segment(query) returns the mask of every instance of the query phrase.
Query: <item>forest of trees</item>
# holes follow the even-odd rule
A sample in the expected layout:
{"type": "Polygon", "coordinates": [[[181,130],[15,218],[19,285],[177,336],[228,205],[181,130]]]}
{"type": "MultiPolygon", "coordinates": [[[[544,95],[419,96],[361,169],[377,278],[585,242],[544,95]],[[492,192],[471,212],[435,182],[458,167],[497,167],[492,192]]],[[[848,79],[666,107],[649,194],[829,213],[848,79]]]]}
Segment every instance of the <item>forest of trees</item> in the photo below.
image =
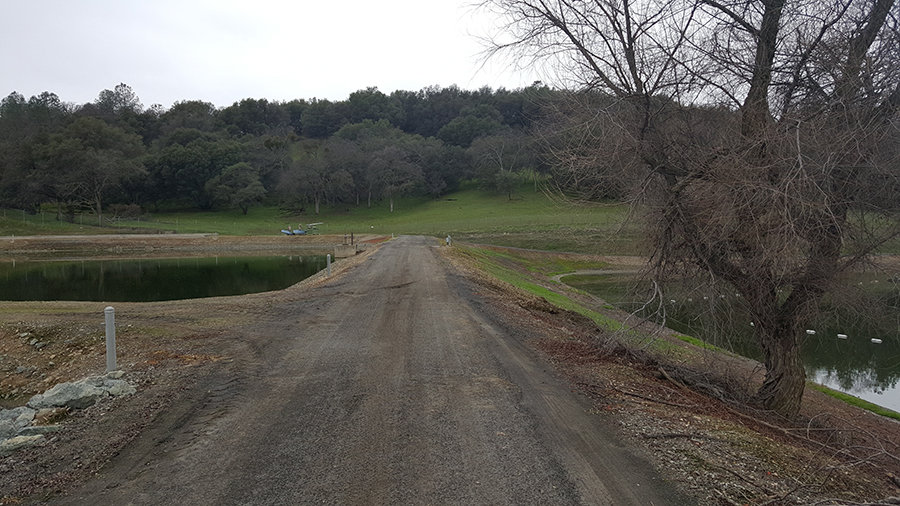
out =
{"type": "Polygon", "coordinates": [[[438,196],[457,189],[462,180],[475,179],[484,187],[509,195],[523,170],[544,171],[531,131],[532,122],[541,115],[538,104],[551,99],[555,92],[537,82],[531,87],[515,91],[483,89],[470,92],[454,87],[383,93],[374,87],[354,92],[345,101],[299,100],[280,102],[247,98],[222,109],[204,101],[181,101],[166,109],[158,105],[144,107],[136,93],[126,83],[100,92],[95,102],[80,105],[64,103],[51,91],[27,98],[13,91],[0,102],[0,206],[35,212],[43,206],[55,209],[59,220],[72,220],[77,212],[92,211],[102,223],[104,211],[137,213],[161,207],[191,209],[239,208],[244,212],[263,202],[318,214],[321,204],[367,205],[386,199],[392,207],[396,196],[412,194],[438,196]]]}

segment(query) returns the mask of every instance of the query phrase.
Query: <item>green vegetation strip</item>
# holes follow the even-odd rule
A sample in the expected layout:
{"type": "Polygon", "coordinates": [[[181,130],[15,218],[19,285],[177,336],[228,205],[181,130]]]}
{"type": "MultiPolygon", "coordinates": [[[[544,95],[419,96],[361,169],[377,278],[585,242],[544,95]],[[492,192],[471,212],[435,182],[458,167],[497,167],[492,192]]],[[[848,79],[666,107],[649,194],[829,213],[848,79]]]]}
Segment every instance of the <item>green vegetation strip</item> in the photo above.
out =
{"type": "MultiPolygon", "coordinates": [[[[500,265],[497,260],[515,263],[532,272],[544,270],[549,266],[558,265],[555,258],[527,258],[506,252],[474,247],[460,247],[460,249],[476,260],[485,272],[526,292],[542,298],[553,306],[585,316],[596,324],[599,328],[616,333],[623,345],[631,346],[655,353],[662,357],[686,359],[693,355],[693,351],[688,348],[678,346],[671,342],[641,333],[628,327],[620,321],[585,307],[567,296],[532,282],[523,274],[511,268],[500,265]]],[[[575,260],[584,268],[597,268],[603,266],[602,262],[587,262],[575,260]]],[[[604,305],[608,309],[615,309],[611,306],[604,305]]]]}
{"type": "Polygon", "coordinates": [[[693,345],[702,348],[712,350],[721,351],[721,349],[702,340],[688,335],[676,333],[675,337],[682,341],[693,345]]]}
{"type": "Polygon", "coordinates": [[[506,258],[515,261],[519,259],[507,254],[481,248],[471,247],[463,247],[462,250],[470,256],[476,259],[485,271],[499,279],[515,287],[544,299],[549,303],[559,308],[577,313],[590,319],[601,328],[612,331],[619,331],[625,328],[620,322],[585,307],[568,297],[531,282],[523,275],[510,268],[501,265],[492,259],[497,258],[506,258]]]}
{"type": "Polygon", "coordinates": [[[808,385],[821,392],[852,405],[869,411],[879,415],[898,420],[900,420],[900,413],[864,400],[852,395],[835,390],[809,381],[808,385]]]}

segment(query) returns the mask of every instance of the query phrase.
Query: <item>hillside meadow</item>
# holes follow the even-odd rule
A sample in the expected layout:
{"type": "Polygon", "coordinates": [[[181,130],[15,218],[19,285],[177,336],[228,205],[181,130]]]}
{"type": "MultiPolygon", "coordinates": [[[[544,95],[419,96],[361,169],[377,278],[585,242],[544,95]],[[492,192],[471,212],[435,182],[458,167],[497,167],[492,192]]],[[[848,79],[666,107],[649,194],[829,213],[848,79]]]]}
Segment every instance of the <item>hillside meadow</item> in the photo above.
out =
{"type": "Polygon", "coordinates": [[[3,210],[0,214],[0,235],[70,235],[121,233],[217,233],[223,235],[280,235],[283,228],[319,223],[317,231],[323,234],[377,233],[382,234],[416,234],[444,237],[449,234],[456,240],[553,251],[571,251],[599,254],[631,255],[640,254],[639,225],[628,221],[629,207],[616,203],[575,203],[535,189],[530,185],[522,185],[511,197],[474,188],[465,189],[439,198],[411,197],[398,199],[392,213],[386,201],[372,203],[373,207],[347,205],[322,207],[318,215],[308,211],[298,212],[271,206],[253,207],[245,216],[238,209],[222,211],[175,210],[147,213],[138,220],[111,219],[102,227],[96,226],[96,216],[91,214],[77,215],[73,223],[57,221],[54,209],[45,209],[42,213],[30,215],[18,210],[3,210]]]}

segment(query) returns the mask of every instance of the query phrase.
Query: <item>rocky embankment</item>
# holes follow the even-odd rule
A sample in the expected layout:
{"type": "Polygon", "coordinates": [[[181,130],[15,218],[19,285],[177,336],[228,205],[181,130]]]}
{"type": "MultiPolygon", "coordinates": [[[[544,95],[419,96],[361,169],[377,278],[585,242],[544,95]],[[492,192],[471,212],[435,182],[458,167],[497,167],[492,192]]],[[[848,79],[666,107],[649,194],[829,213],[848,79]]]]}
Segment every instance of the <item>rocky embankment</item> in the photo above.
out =
{"type": "Polygon", "coordinates": [[[34,395],[25,406],[0,410],[0,456],[24,447],[39,445],[45,440],[46,435],[56,432],[61,428],[58,422],[65,418],[71,410],[82,409],[92,405],[101,399],[128,395],[135,393],[135,388],[122,378],[123,371],[115,371],[103,376],[95,376],[72,382],[66,382],[58,384],[43,393],[34,395]]]}

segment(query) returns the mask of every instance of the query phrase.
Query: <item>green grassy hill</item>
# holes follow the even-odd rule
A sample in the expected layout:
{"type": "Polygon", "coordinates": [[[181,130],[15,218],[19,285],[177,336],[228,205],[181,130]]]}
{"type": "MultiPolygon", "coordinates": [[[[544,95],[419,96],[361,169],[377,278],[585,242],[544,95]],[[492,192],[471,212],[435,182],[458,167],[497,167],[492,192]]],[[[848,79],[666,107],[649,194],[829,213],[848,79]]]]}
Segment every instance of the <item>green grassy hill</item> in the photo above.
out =
{"type": "Polygon", "coordinates": [[[319,233],[338,234],[352,233],[403,234],[420,234],[444,237],[449,233],[454,239],[527,248],[609,254],[638,254],[636,225],[623,227],[628,208],[619,204],[578,205],[549,197],[526,184],[513,194],[512,201],[503,195],[476,189],[466,189],[437,199],[417,198],[398,199],[392,214],[386,201],[374,203],[372,208],[351,206],[323,207],[318,215],[308,211],[299,214],[287,212],[274,206],[252,208],[246,216],[238,210],[162,212],[149,214],[139,221],[120,221],[103,228],[89,225],[97,219],[92,215],[78,216],[73,224],[55,221],[55,214],[29,215],[10,210],[0,216],[0,235],[86,234],[148,232],[209,233],[213,232],[225,235],[279,235],[282,228],[321,221],[319,233]]]}

